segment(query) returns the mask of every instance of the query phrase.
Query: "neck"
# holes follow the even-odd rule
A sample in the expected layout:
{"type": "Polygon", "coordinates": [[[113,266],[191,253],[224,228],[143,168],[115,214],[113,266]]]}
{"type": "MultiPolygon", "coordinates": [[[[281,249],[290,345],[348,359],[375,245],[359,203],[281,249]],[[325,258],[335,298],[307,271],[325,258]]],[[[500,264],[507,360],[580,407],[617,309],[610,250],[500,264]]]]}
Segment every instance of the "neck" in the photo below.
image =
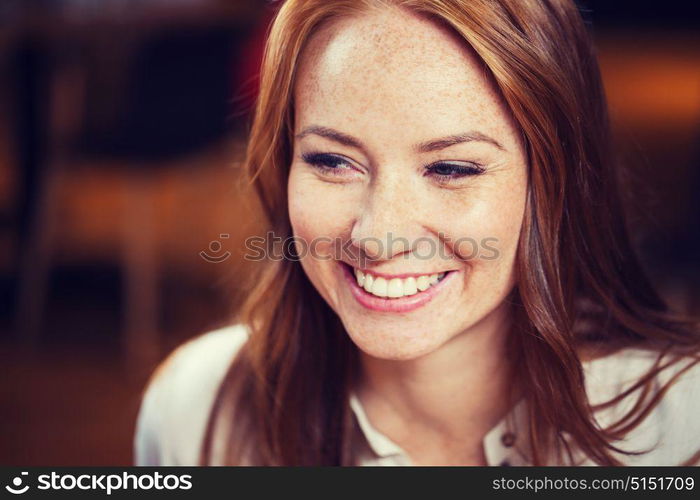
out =
{"type": "Polygon", "coordinates": [[[460,443],[465,447],[480,448],[484,436],[506,413],[514,401],[509,398],[512,376],[512,357],[507,349],[510,329],[508,306],[504,304],[477,324],[454,337],[437,350],[413,360],[403,361],[377,359],[362,353],[360,357],[362,374],[357,393],[372,423],[400,445],[405,446],[413,439],[433,437],[432,442],[460,443]]]}

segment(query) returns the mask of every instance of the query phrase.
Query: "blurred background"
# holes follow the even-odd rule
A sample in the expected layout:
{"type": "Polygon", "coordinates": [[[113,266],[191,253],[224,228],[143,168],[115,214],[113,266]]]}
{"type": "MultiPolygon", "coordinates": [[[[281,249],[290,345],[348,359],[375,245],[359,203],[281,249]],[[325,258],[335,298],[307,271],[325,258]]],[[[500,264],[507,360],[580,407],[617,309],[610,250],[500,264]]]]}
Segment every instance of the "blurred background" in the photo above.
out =
{"type": "MultiPolygon", "coordinates": [[[[264,34],[276,4],[259,0],[0,0],[0,459],[0,465],[131,465],[133,429],[143,387],[154,365],[185,339],[226,323],[244,291],[237,286],[244,237],[255,232],[255,205],[239,187],[239,164],[246,139],[264,34]]],[[[680,311],[700,313],[700,20],[687,1],[656,2],[587,0],[579,3],[596,40],[620,155],[630,169],[625,181],[633,239],[652,276],[669,302],[680,311]]]]}

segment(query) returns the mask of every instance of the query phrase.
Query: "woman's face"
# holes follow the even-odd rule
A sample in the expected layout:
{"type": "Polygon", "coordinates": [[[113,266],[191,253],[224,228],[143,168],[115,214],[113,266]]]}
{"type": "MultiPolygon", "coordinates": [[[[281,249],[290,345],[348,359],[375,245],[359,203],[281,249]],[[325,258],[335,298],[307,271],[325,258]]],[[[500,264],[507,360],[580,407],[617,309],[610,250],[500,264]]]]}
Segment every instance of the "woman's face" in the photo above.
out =
{"type": "Polygon", "coordinates": [[[295,137],[288,185],[289,214],[303,268],[314,286],[338,315],[355,344],[367,354],[384,359],[412,359],[434,351],[451,340],[507,319],[506,297],[514,286],[514,261],[525,205],[527,182],[527,160],[517,127],[483,68],[469,47],[450,31],[428,20],[402,10],[390,9],[334,21],[315,33],[302,55],[294,91],[295,113],[295,137]]]}

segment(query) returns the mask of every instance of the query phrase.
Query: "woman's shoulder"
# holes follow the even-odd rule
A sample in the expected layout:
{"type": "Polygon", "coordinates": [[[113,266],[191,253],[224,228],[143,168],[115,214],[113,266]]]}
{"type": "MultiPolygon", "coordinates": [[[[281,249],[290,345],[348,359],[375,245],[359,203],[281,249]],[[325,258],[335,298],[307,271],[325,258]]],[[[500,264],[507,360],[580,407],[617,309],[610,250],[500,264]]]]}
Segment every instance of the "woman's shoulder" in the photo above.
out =
{"type": "Polygon", "coordinates": [[[186,342],[174,350],[153,372],[142,395],[134,439],[134,460],[137,465],[195,465],[198,459],[200,441],[204,433],[210,409],[222,380],[235,356],[248,338],[248,329],[243,325],[234,325],[200,335],[186,342]]]}
{"type": "Polygon", "coordinates": [[[630,346],[607,351],[603,348],[596,350],[588,350],[586,356],[582,357],[583,368],[587,378],[599,386],[625,386],[637,381],[656,366],[661,367],[655,379],[655,383],[664,383],[674,377],[686,384],[697,380],[700,375],[700,363],[695,362],[700,353],[693,355],[688,354],[680,355],[673,351],[663,353],[659,350],[651,347],[639,346],[630,346]]]}
{"type": "Polygon", "coordinates": [[[239,324],[225,327],[202,334],[190,339],[179,346],[160,363],[153,373],[149,385],[161,379],[172,378],[178,386],[202,382],[201,379],[210,380],[210,375],[217,373],[223,368],[227,368],[231,360],[246,341],[248,336],[248,329],[243,325],[239,324]]]}
{"type": "MultiPolygon", "coordinates": [[[[631,465],[677,465],[688,459],[700,450],[700,420],[697,416],[700,412],[700,363],[694,355],[676,356],[670,353],[663,355],[659,350],[643,347],[627,347],[606,355],[585,360],[583,364],[589,401],[594,405],[604,403],[630,389],[656,366],[663,368],[651,379],[650,389],[645,404],[658,394],[659,401],[639,425],[627,434],[620,446],[624,449],[653,449],[649,454],[621,458],[631,465]]],[[[640,394],[641,390],[636,390],[617,404],[597,412],[596,416],[600,424],[605,427],[613,423],[632,409],[640,394]]]]}

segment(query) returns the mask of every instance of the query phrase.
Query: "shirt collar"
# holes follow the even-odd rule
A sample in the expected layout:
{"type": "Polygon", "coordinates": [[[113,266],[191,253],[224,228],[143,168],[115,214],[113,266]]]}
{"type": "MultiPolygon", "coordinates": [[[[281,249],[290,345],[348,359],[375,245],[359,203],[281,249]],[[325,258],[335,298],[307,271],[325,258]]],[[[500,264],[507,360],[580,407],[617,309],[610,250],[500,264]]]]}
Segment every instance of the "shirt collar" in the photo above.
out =
{"type": "MultiPolygon", "coordinates": [[[[483,443],[484,451],[488,465],[517,466],[531,465],[531,449],[526,435],[529,417],[525,398],[520,398],[507,414],[484,436],[483,443]]],[[[408,463],[408,455],[403,449],[375,428],[370,422],[359,399],[354,392],[350,393],[349,403],[359,427],[373,453],[379,458],[400,457],[403,463],[408,463]]],[[[585,375],[585,386],[588,396],[600,393],[601,377],[595,377],[592,371],[593,365],[600,365],[606,357],[602,357],[582,361],[582,365],[585,375]]]]}
{"type": "MultiPolygon", "coordinates": [[[[528,450],[525,439],[523,439],[527,416],[525,400],[521,398],[503,419],[499,421],[484,437],[483,444],[488,465],[527,465],[528,450]]],[[[404,461],[408,461],[408,455],[401,447],[375,428],[370,422],[358,397],[352,392],[349,399],[349,403],[360,429],[373,453],[379,458],[400,457],[404,461]]]]}
{"type": "Polygon", "coordinates": [[[384,458],[398,455],[405,456],[407,455],[403,449],[379,431],[370,423],[362,405],[355,393],[352,392],[349,399],[350,406],[354,414],[360,429],[373,452],[379,457],[384,458]]]}

